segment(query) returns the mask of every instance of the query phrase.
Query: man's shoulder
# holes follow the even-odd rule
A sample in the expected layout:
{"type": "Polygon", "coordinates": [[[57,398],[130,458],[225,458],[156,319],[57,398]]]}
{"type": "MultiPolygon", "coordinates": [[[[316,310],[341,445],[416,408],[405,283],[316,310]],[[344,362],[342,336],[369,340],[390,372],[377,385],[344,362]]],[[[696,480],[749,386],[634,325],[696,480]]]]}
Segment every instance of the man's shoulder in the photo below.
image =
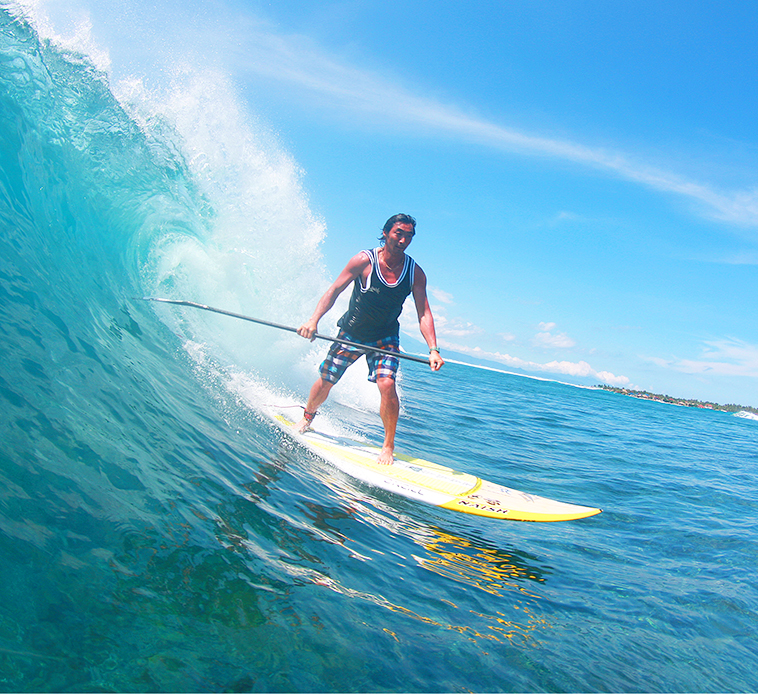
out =
{"type": "Polygon", "coordinates": [[[426,276],[421,266],[414,262],[414,279],[413,277],[414,288],[420,286],[425,286],[426,280],[426,276]]]}
{"type": "Polygon", "coordinates": [[[349,262],[352,263],[367,263],[371,262],[372,256],[372,250],[363,250],[360,251],[353,256],[349,262]]]}
{"type": "Polygon", "coordinates": [[[372,264],[372,259],[369,252],[362,250],[352,257],[348,262],[345,270],[348,271],[352,274],[359,274],[372,264]]]}

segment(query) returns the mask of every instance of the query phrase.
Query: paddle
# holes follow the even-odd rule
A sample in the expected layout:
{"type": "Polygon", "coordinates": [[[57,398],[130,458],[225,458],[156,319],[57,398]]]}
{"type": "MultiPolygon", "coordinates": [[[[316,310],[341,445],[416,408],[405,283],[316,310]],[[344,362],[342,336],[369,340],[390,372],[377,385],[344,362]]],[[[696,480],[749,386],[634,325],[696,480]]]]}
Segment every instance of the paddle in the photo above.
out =
{"type": "MultiPolygon", "coordinates": [[[[297,328],[263,320],[189,301],[181,300],[174,300],[156,297],[136,297],[135,300],[151,301],[191,307],[213,312],[286,331],[297,333],[297,328]]],[[[400,352],[395,352],[374,347],[370,347],[359,343],[315,333],[313,337],[335,343],[343,344],[366,351],[375,352],[429,365],[430,360],[400,352]]]]}

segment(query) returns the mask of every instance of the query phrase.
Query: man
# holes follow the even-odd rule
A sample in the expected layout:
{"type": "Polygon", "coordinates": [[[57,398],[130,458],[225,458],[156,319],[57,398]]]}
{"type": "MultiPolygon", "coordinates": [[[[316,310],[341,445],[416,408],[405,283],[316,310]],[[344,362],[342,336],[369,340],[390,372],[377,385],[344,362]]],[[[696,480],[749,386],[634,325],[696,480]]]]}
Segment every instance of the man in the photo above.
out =
{"type": "MultiPolygon", "coordinates": [[[[331,308],[339,295],[353,282],[353,290],[348,311],[339,320],[339,338],[399,353],[399,316],[406,298],[412,292],[419,320],[420,330],[430,350],[429,360],[432,371],[437,371],[445,364],[437,348],[434,322],[427,296],[425,274],[405,252],[415,233],[416,220],[409,215],[396,214],[384,224],[380,247],[363,251],[353,257],[319,302],[311,318],[297,330],[298,334],[313,341],[319,321],[331,308]]],[[[377,462],[388,465],[394,463],[394,441],[399,412],[399,401],[395,385],[399,361],[397,356],[362,350],[334,342],[320,369],[320,377],[312,386],[303,417],[296,427],[301,433],[309,427],[320,405],[326,400],[331,389],[339,380],[348,366],[365,353],[369,366],[369,381],[376,382],[381,395],[380,412],[385,434],[383,446],[377,462]]]]}

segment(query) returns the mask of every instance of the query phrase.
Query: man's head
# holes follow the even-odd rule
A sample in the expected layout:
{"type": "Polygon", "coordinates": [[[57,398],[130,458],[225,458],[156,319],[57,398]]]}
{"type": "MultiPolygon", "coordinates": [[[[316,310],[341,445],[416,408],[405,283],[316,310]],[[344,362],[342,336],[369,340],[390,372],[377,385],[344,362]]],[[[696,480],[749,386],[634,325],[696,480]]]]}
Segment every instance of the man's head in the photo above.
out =
{"type": "Polygon", "coordinates": [[[383,232],[379,239],[382,243],[386,242],[388,235],[397,224],[408,225],[412,232],[411,236],[415,234],[416,220],[410,215],[401,213],[394,215],[388,219],[383,228],[383,232]]]}

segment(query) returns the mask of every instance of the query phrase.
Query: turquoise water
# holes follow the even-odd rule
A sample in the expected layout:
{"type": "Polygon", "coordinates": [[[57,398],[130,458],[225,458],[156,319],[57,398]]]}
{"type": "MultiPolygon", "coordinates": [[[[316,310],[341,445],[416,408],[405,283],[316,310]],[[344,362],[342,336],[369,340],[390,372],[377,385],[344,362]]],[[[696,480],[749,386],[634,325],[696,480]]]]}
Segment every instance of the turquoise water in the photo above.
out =
{"type": "MultiPolygon", "coordinates": [[[[0,687],[1,691],[753,691],[758,688],[757,422],[452,364],[435,376],[414,363],[403,365],[401,447],[525,491],[605,509],[601,516],[557,524],[506,523],[431,508],[359,484],[289,442],[259,414],[263,405],[301,403],[324,349],[286,334],[201,312],[133,301],[134,296],[168,294],[288,324],[301,320],[328,281],[317,251],[324,227],[309,211],[295,162],[236,111],[233,95],[198,71],[169,94],[114,89],[85,56],[46,39],[5,9],[0,12],[0,195],[1,453],[0,476],[0,687]],[[285,281],[299,290],[284,294],[276,289],[285,281]]],[[[339,388],[321,420],[379,437],[375,394],[357,370],[339,388]]]]}

